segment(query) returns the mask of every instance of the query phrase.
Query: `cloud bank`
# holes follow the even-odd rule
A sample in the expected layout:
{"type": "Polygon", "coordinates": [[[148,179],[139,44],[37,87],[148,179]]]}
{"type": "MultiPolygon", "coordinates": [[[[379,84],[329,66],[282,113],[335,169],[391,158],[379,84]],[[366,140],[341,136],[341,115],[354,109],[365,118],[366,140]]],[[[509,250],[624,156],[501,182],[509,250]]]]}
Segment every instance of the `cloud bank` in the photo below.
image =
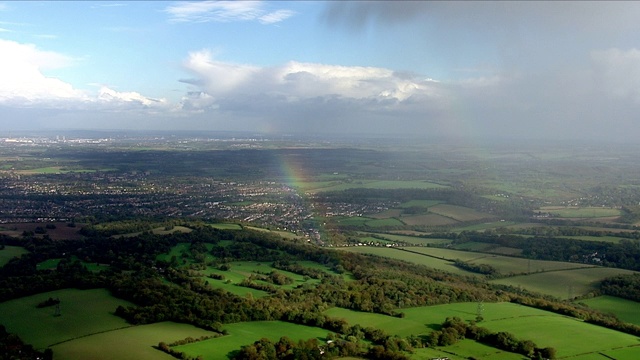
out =
{"type": "Polygon", "coordinates": [[[0,67],[0,105],[10,106],[18,108],[38,106],[68,110],[92,107],[96,109],[106,109],[111,104],[134,104],[149,107],[165,104],[165,100],[150,99],[134,92],[118,92],[103,86],[98,94],[92,94],[87,91],[75,88],[70,84],[60,79],[44,75],[47,70],[73,66],[78,60],[65,55],[54,52],[42,50],[33,45],[0,39],[0,67]]]}

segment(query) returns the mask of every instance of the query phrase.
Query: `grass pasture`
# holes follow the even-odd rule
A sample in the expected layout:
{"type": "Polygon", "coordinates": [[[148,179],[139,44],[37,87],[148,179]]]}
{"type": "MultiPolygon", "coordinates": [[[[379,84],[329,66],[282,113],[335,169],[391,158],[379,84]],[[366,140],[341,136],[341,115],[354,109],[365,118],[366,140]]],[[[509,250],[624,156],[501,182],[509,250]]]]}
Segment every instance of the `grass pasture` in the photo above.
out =
{"type": "Polygon", "coordinates": [[[4,249],[0,250],[0,267],[1,267],[8,263],[11,259],[15,257],[19,257],[25,254],[29,253],[25,248],[18,246],[10,246],[6,245],[4,249]]]}
{"type": "Polygon", "coordinates": [[[368,217],[375,219],[397,218],[401,216],[403,211],[400,209],[390,209],[377,213],[371,214],[367,214],[367,218],[368,217]]]}
{"type": "Polygon", "coordinates": [[[62,259],[58,258],[54,258],[56,259],[49,259],[44,261],[37,264],[36,265],[36,269],[39,270],[55,270],[62,259]]]}
{"type": "Polygon", "coordinates": [[[146,325],[134,326],[96,334],[76,339],[53,346],[54,359],[81,359],[104,360],[118,359],[143,360],[168,360],[172,357],[154,348],[160,342],[170,343],[190,337],[195,338],[214,335],[214,333],[189,325],[170,322],[163,322],[146,325]]]}
{"type": "Polygon", "coordinates": [[[479,231],[504,227],[508,227],[516,224],[515,222],[507,221],[495,221],[493,222],[489,222],[485,223],[477,224],[461,227],[456,227],[451,230],[452,232],[473,231],[479,231]]]}
{"type": "Polygon", "coordinates": [[[215,224],[210,224],[211,227],[221,230],[242,230],[242,226],[238,224],[232,223],[213,223],[215,224]]]}
{"type": "Polygon", "coordinates": [[[532,340],[537,344],[556,348],[558,358],[574,356],[578,359],[585,359],[597,355],[599,352],[619,348],[630,348],[635,347],[636,357],[626,359],[635,360],[640,352],[637,337],[598,326],[567,317],[550,315],[529,316],[525,319],[517,318],[505,318],[487,322],[482,325],[494,331],[505,331],[513,333],[520,338],[532,340]]]}
{"type": "Polygon", "coordinates": [[[554,261],[533,260],[494,254],[488,254],[431,247],[407,247],[406,249],[410,251],[440,258],[452,260],[458,259],[476,264],[485,264],[493,266],[502,274],[508,274],[533,273],[581,268],[590,268],[595,266],[583,264],[554,261]]]}
{"type": "Polygon", "coordinates": [[[427,348],[416,349],[415,354],[410,356],[412,360],[431,360],[435,358],[442,358],[446,357],[452,360],[465,360],[469,359],[486,360],[522,360],[526,358],[521,355],[497,349],[472,340],[466,339],[447,347],[427,348]]]}
{"type": "Polygon", "coordinates": [[[434,244],[444,244],[452,242],[448,239],[442,239],[424,238],[415,236],[405,235],[392,234],[380,233],[368,233],[385,239],[392,242],[399,242],[413,244],[417,245],[434,244]]]}
{"type": "Polygon", "coordinates": [[[430,214],[403,216],[402,220],[406,225],[413,226],[440,226],[453,225],[459,222],[454,219],[441,215],[432,213],[430,214]]]}
{"type": "Polygon", "coordinates": [[[251,226],[246,226],[243,228],[264,232],[268,232],[279,235],[280,236],[285,239],[293,239],[298,238],[298,235],[288,231],[276,230],[274,230],[263,228],[251,226]]]}
{"type": "Polygon", "coordinates": [[[167,254],[160,254],[155,258],[158,260],[166,261],[170,261],[173,256],[175,256],[179,259],[181,258],[183,254],[189,254],[190,243],[178,243],[176,246],[172,247],[171,251],[167,254]]]}
{"type": "Polygon", "coordinates": [[[231,324],[225,325],[223,329],[227,330],[229,335],[190,344],[173,347],[174,350],[182,352],[193,357],[200,355],[205,359],[214,360],[228,360],[227,355],[231,352],[238,350],[244,345],[248,345],[262,338],[267,338],[276,343],[281,337],[286,336],[297,342],[299,340],[306,340],[312,338],[323,340],[330,331],[319,328],[300,325],[278,321],[257,321],[255,322],[248,322],[231,324]]]}
{"type": "Polygon", "coordinates": [[[598,282],[604,278],[622,274],[631,274],[636,272],[628,270],[611,268],[595,267],[569,270],[550,271],[499,279],[490,281],[493,283],[513,286],[517,288],[520,287],[527,290],[553,296],[562,299],[566,299],[577,296],[585,295],[597,289],[598,282]]]}
{"type": "Polygon", "coordinates": [[[619,243],[622,239],[623,238],[612,236],[557,236],[560,238],[588,241],[604,242],[615,243],[619,243]]]}
{"type": "MultiPolygon", "coordinates": [[[[629,352],[637,354],[639,341],[637,337],[583,322],[579,320],[549,312],[512,303],[483,303],[482,315],[484,319],[479,325],[496,332],[503,331],[510,332],[520,339],[528,339],[534,341],[540,347],[555,347],[559,358],[568,357],[585,360],[601,352],[619,348],[620,353],[629,352]]],[[[451,304],[402,309],[405,318],[394,318],[378,314],[362,313],[345,309],[333,308],[325,312],[328,316],[343,318],[351,324],[360,324],[364,327],[371,326],[381,328],[390,334],[399,336],[418,335],[425,335],[438,328],[447,317],[456,316],[467,321],[473,320],[477,314],[477,303],[455,303],[451,304]]],[[[472,356],[483,359],[513,359],[520,359],[523,357],[513,357],[511,353],[499,354],[499,350],[484,346],[479,352],[475,342],[463,342],[456,345],[437,349],[465,358],[472,356]],[[470,350],[463,350],[469,346],[470,350]]],[[[619,359],[637,359],[634,357],[620,357],[619,359]]]]}
{"type": "Polygon", "coordinates": [[[341,247],[336,249],[353,252],[390,258],[410,262],[453,273],[463,275],[477,275],[475,274],[461,269],[453,265],[452,261],[445,260],[401,250],[397,248],[376,247],[365,246],[341,247]]]}
{"type": "Polygon", "coordinates": [[[401,226],[405,225],[404,223],[397,219],[393,218],[388,218],[386,219],[374,219],[370,221],[365,222],[365,225],[369,227],[380,227],[397,226],[401,226]]]}
{"type": "Polygon", "coordinates": [[[483,219],[491,217],[491,215],[480,212],[473,209],[455,205],[445,204],[439,204],[429,208],[430,212],[462,222],[469,221],[474,221],[483,219]]]}
{"type": "Polygon", "coordinates": [[[427,208],[443,203],[443,201],[437,200],[419,200],[415,199],[417,200],[411,200],[402,204],[398,207],[403,208],[420,207],[427,208]]]}
{"type": "Polygon", "coordinates": [[[30,296],[0,303],[0,323],[6,326],[8,332],[17,334],[26,342],[31,344],[38,349],[43,349],[51,345],[88,335],[131,326],[122,319],[112,314],[118,305],[133,306],[129,302],[115,298],[106,289],[79,290],[75,289],[65,289],[30,296]],[[60,298],[61,316],[55,316],[55,307],[36,308],[37,304],[49,298],[60,298]]]}
{"type": "Polygon", "coordinates": [[[397,226],[403,226],[404,223],[394,218],[376,218],[361,216],[348,217],[344,217],[343,216],[330,218],[338,224],[344,226],[364,226],[374,228],[378,227],[397,226]]]}
{"type": "Polygon", "coordinates": [[[594,309],[607,313],[611,313],[618,317],[620,320],[634,324],[640,325],[640,304],[636,302],[629,300],[616,297],[603,295],[594,298],[581,300],[580,303],[583,303],[594,309]]]}
{"type": "Polygon", "coordinates": [[[544,207],[540,208],[540,211],[552,214],[561,218],[596,218],[611,217],[620,216],[621,212],[619,209],[602,207],[562,207],[554,206],[552,207],[544,207]]]}

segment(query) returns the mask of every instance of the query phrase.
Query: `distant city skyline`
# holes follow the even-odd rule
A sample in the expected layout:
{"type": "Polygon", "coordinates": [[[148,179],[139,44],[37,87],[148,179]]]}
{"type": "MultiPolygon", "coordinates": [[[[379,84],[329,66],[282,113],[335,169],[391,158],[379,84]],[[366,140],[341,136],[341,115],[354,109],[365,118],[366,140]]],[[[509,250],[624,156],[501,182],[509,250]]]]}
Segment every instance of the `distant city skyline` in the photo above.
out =
{"type": "Polygon", "coordinates": [[[600,139],[629,141],[640,136],[640,46],[638,42],[640,2],[568,2],[342,1],[338,2],[238,1],[118,2],[114,1],[0,1],[0,126],[7,131],[52,129],[252,131],[263,133],[335,134],[373,134],[414,137],[600,139]]]}

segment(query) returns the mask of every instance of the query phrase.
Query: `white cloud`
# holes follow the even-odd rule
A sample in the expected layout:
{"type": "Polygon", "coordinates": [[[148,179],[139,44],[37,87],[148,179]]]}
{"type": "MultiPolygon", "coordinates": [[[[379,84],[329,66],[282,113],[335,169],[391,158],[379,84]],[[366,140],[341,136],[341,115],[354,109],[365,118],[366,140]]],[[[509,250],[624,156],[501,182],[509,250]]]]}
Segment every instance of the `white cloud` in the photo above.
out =
{"type": "Polygon", "coordinates": [[[50,109],[63,109],[67,110],[82,109],[109,110],[110,106],[113,110],[127,110],[128,105],[130,109],[168,107],[166,100],[149,98],[135,92],[117,92],[104,86],[96,96],[85,91],[77,89],[73,85],[55,77],[45,76],[43,70],[73,66],[77,61],[68,56],[54,52],[41,50],[34,45],[24,44],[6,40],[0,40],[0,69],[0,104],[17,108],[42,107],[50,109]]]}
{"type": "Polygon", "coordinates": [[[118,92],[107,87],[102,87],[99,92],[98,99],[100,102],[113,103],[136,103],[147,107],[158,106],[163,106],[167,104],[167,101],[164,99],[155,99],[146,97],[136,92],[118,92]]]}
{"type": "Polygon", "coordinates": [[[259,21],[264,24],[271,24],[280,22],[287,19],[287,18],[291,17],[296,14],[295,13],[294,11],[281,9],[270,13],[268,13],[259,17],[259,21]]]}
{"type": "Polygon", "coordinates": [[[85,99],[85,94],[75,89],[69,84],[55,78],[47,77],[40,70],[58,68],[70,65],[74,61],[69,57],[53,52],[39,50],[33,45],[26,45],[11,41],[0,40],[0,51],[3,55],[0,59],[0,102],[7,103],[23,102],[30,103],[60,99],[85,99]]]}
{"type": "Polygon", "coordinates": [[[210,95],[217,98],[225,98],[250,94],[257,95],[267,95],[290,101],[327,96],[335,96],[347,98],[403,101],[415,95],[438,96],[436,82],[427,78],[405,76],[386,69],[373,67],[341,66],[312,63],[290,62],[280,66],[270,67],[260,67],[222,62],[214,60],[208,51],[190,53],[183,66],[197,78],[188,82],[200,87],[210,95]]]}
{"type": "Polygon", "coordinates": [[[186,22],[194,22],[198,23],[209,22],[257,21],[266,24],[273,24],[284,20],[296,14],[289,10],[277,10],[272,12],[265,10],[265,6],[263,2],[259,1],[202,1],[200,2],[179,2],[167,7],[164,11],[170,15],[170,21],[175,23],[186,22]]]}
{"type": "Polygon", "coordinates": [[[264,129],[284,131],[331,131],[338,128],[348,131],[385,131],[400,132],[417,127],[424,127],[424,122],[439,122],[451,102],[449,92],[444,85],[429,78],[413,74],[399,73],[388,69],[376,67],[345,66],[298,62],[292,61],[278,66],[266,67],[221,62],[214,59],[208,51],[191,52],[182,66],[192,74],[192,79],[181,81],[193,85],[193,91],[182,99],[181,109],[194,114],[203,114],[202,120],[213,123],[228,119],[227,127],[238,129],[264,129]]]}

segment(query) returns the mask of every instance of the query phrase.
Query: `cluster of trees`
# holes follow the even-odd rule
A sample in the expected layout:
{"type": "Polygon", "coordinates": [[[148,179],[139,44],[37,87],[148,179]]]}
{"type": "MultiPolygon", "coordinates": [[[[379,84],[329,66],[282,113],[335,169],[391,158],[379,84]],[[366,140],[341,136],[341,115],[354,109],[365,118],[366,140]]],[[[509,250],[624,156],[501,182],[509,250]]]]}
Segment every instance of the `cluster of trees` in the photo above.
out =
{"type": "Polygon", "coordinates": [[[41,359],[50,360],[53,358],[53,353],[49,347],[43,352],[35,350],[31,345],[25,343],[16,335],[7,332],[5,326],[0,324],[0,359],[23,360],[41,359]]]}
{"type": "Polygon", "coordinates": [[[473,272],[490,276],[498,275],[498,270],[494,267],[488,264],[475,264],[458,259],[453,262],[455,266],[462,269],[473,272]]]}
{"type": "Polygon", "coordinates": [[[42,308],[46,307],[53,306],[60,304],[60,302],[59,298],[54,299],[51,297],[50,297],[46,300],[41,302],[36,305],[37,308],[42,308]]]}
{"type": "MultiPolygon", "coordinates": [[[[237,360],[272,360],[281,359],[285,360],[303,359],[307,360],[324,359],[330,358],[330,354],[326,353],[328,347],[322,346],[317,339],[299,340],[297,343],[287,337],[281,337],[277,342],[273,342],[265,338],[259,340],[250,345],[243,346],[240,350],[233,354],[230,359],[237,360]]],[[[344,356],[356,355],[356,353],[346,353],[344,356]]],[[[334,356],[332,351],[332,357],[340,354],[337,350],[334,356]]],[[[331,347],[332,350],[338,347],[331,347]]]]}
{"type": "Polygon", "coordinates": [[[517,229],[509,228],[498,228],[494,230],[485,230],[485,233],[496,232],[494,233],[531,235],[541,237],[581,236],[598,237],[611,236],[629,239],[640,239],[640,231],[620,231],[617,224],[618,231],[612,230],[603,230],[602,228],[606,227],[606,224],[599,224],[597,229],[593,229],[583,228],[566,224],[568,226],[540,226],[526,227],[517,229]]]}
{"type": "Polygon", "coordinates": [[[640,302],[640,274],[631,274],[629,275],[620,275],[607,278],[602,281],[600,285],[600,289],[603,294],[619,297],[638,302],[640,302]]]}
{"type": "Polygon", "coordinates": [[[325,271],[318,269],[307,267],[294,262],[286,261],[279,261],[277,260],[272,263],[273,268],[291,272],[311,278],[316,279],[320,279],[324,278],[327,274],[325,271]]]}
{"type": "Polygon", "coordinates": [[[256,272],[255,274],[251,274],[248,279],[251,280],[258,280],[268,282],[277,285],[288,285],[293,284],[294,280],[280,272],[274,270],[269,272],[256,272]]]}

